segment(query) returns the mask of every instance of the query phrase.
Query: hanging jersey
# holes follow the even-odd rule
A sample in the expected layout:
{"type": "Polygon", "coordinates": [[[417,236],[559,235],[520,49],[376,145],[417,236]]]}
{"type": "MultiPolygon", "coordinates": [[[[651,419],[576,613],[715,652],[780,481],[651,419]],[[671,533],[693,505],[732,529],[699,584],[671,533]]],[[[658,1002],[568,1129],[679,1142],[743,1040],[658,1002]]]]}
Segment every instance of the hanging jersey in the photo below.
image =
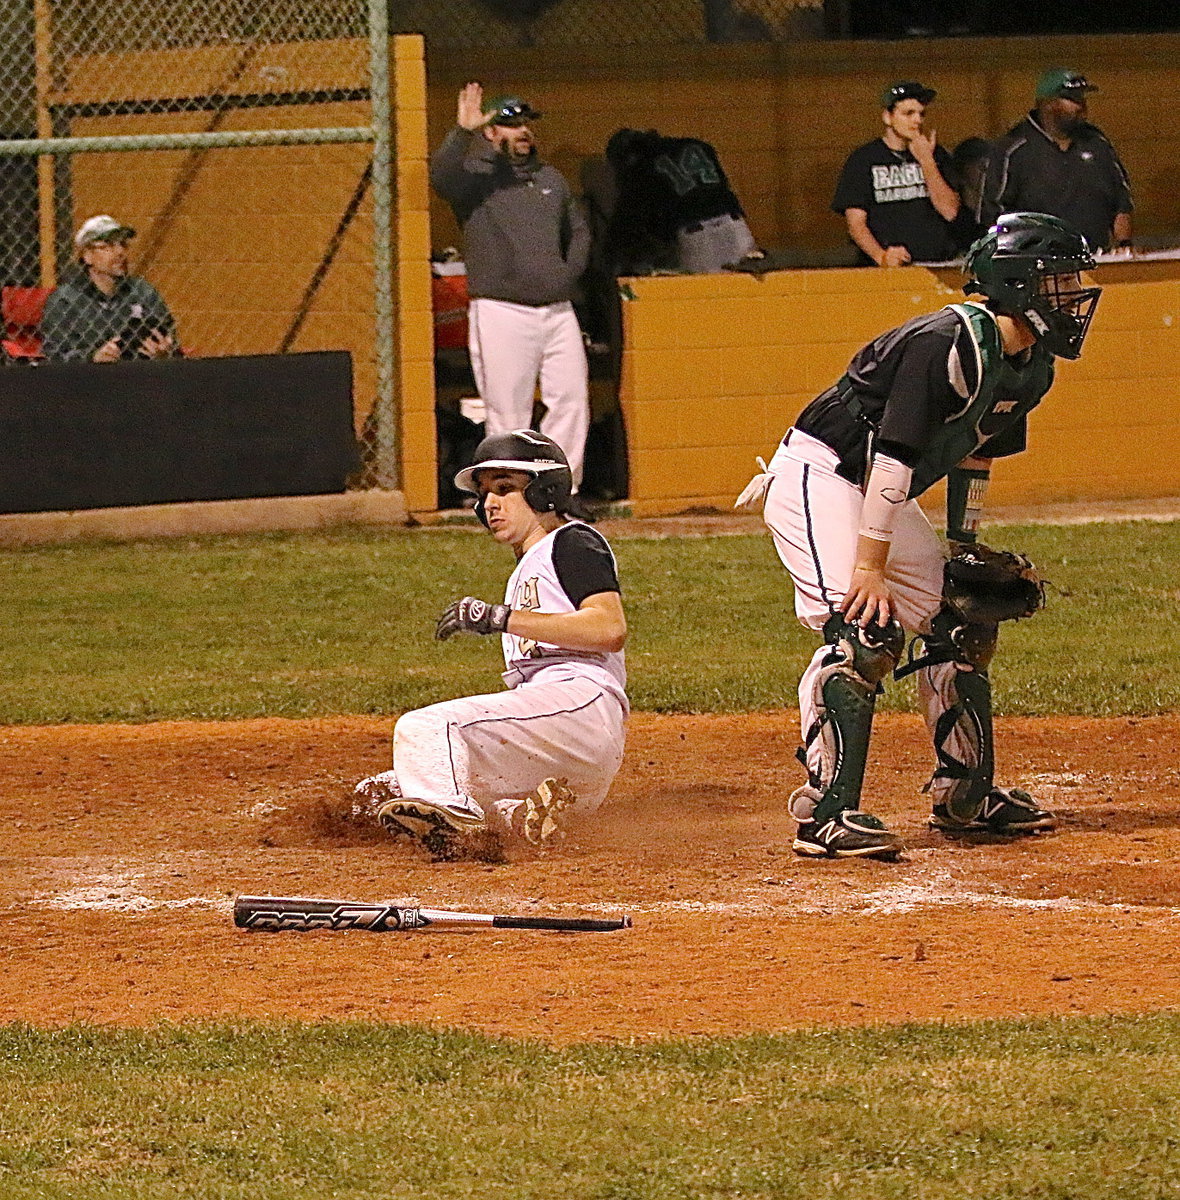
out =
{"type": "Polygon", "coordinates": [[[672,242],[679,232],[720,216],[744,217],[743,209],[727,178],[713,145],[699,139],[664,137],[652,130],[641,133],[634,131],[621,150],[611,158],[619,191],[607,234],[611,256],[629,261],[642,258],[652,244],[672,242]]]}
{"type": "MultiPolygon", "coordinates": [[[[616,560],[605,538],[590,526],[576,521],[562,525],[526,551],[507,583],[504,602],[514,609],[555,613],[576,612],[587,597],[604,592],[620,592],[616,560]]],[[[502,638],[506,669],[503,676],[510,689],[542,672],[560,668],[595,679],[627,706],[625,660],[623,652],[573,650],[505,633],[502,638]]]]}
{"type": "Polygon", "coordinates": [[[971,453],[992,459],[1018,453],[1026,446],[1026,416],[1047,392],[1053,380],[1053,358],[1038,341],[1021,361],[1004,356],[996,320],[984,306],[969,302],[916,318],[883,334],[857,352],[843,377],[804,409],[794,427],[831,447],[840,456],[839,475],[862,487],[874,453],[882,451],[913,469],[912,496],[918,496],[971,453]]]}

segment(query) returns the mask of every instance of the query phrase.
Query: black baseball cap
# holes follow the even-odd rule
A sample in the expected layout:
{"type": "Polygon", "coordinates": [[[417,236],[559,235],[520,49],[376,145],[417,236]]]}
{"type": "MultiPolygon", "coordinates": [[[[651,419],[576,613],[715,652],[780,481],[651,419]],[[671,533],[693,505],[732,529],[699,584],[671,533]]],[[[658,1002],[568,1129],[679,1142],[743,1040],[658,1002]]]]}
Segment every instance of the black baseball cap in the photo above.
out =
{"type": "Polygon", "coordinates": [[[482,112],[489,117],[489,124],[511,127],[518,127],[540,118],[543,114],[533,109],[526,101],[515,95],[500,95],[484,102],[482,112]]]}
{"type": "Polygon", "coordinates": [[[929,104],[937,95],[936,90],[927,87],[916,81],[901,81],[891,85],[884,90],[881,95],[881,102],[882,108],[890,110],[901,101],[908,99],[915,99],[924,105],[929,104]]]}

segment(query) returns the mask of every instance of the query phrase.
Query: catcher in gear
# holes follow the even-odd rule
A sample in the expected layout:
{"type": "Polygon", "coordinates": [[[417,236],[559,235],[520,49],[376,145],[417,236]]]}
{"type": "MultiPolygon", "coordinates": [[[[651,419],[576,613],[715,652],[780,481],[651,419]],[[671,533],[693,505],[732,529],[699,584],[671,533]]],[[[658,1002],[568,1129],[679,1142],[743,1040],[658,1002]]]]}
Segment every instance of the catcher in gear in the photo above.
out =
{"type": "Polygon", "coordinates": [[[360,781],[354,792],[353,815],[377,820],[392,833],[418,839],[436,858],[475,857],[500,858],[506,842],[546,845],[572,816],[592,813],[601,804],[622,761],[628,708],[623,648],[626,626],[614,556],[604,537],[587,524],[565,518],[573,481],[568,460],[556,441],[525,428],[484,438],[471,465],[458,473],[455,486],[477,496],[475,512],[497,542],[511,548],[517,561],[501,604],[467,596],[450,603],[438,620],[434,635],[443,642],[458,634],[499,635],[504,655],[506,691],[451,700],[406,713],[395,723],[392,769],[360,781]]]}
{"type": "Polygon", "coordinates": [[[860,805],[875,697],[887,675],[914,672],[937,763],[926,789],[933,803],[930,825],[947,833],[1025,834],[1052,828],[1056,819],[1020,790],[995,786],[989,667],[1002,620],[1032,615],[1043,601],[1040,580],[1028,560],[978,545],[977,530],[992,459],[1017,453],[1025,447],[1026,418],[1052,384],[1055,358],[1078,358],[1100,293],[1079,278],[1094,262],[1085,240],[1065,223],[1043,213],[1003,215],[968,251],[966,293],[979,298],[952,305],[886,332],[856,353],[843,376],[805,408],[766,467],[743,492],[738,505],[762,507],[779,555],[793,578],[798,619],[824,636],[799,686],[807,782],[791,795],[790,811],[799,823],[793,850],[809,857],[898,857],[902,840],[860,805]],[[949,556],[915,499],[945,476],[949,556]],[[905,667],[900,664],[907,635],[915,635],[905,667]]]}

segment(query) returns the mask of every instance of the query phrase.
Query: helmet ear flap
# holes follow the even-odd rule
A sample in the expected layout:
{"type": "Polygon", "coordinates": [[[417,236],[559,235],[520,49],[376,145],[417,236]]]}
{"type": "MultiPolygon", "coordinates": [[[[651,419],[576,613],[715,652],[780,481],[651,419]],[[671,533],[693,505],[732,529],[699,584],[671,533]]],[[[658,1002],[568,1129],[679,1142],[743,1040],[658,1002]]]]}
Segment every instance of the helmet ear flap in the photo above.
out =
{"type": "Polygon", "coordinates": [[[485,504],[486,496],[481,494],[477,499],[474,508],[475,514],[479,520],[485,527],[489,527],[485,504]]]}

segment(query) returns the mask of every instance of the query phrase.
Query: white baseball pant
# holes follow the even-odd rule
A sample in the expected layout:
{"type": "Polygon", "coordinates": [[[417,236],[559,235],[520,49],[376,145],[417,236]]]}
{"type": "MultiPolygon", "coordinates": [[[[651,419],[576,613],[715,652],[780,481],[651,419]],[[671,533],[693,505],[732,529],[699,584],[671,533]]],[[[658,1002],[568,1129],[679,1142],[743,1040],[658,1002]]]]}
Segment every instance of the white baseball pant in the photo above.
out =
{"type": "Polygon", "coordinates": [[[578,799],[574,812],[588,816],[600,806],[623,760],[627,714],[618,698],[592,679],[568,676],[554,682],[534,680],[502,692],[455,699],[408,712],[396,722],[393,743],[394,771],[401,794],[408,799],[420,799],[467,815],[483,815],[496,825],[505,826],[518,802],[547,778],[565,778],[578,799]]]}
{"type": "Polygon", "coordinates": [[[530,427],[538,378],[545,410],[540,429],[563,449],[569,461],[576,491],[580,485],[590,416],[587,362],[583,338],[572,304],[568,301],[542,306],[533,306],[477,297],[470,302],[468,317],[469,349],[476,384],[486,409],[486,433],[490,435],[530,427]]]}
{"type": "Polygon", "coordinates": [[[744,218],[736,217],[727,214],[695,223],[677,232],[678,264],[683,270],[695,273],[719,272],[726,266],[736,262],[757,249],[757,244],[744,218]]]}
{"type": "MultiPolygon", "coordinates": [[[[774,475],[766,493],[763,514],[778,553],[794,582],[796,614],[804,625],[818,632],[840,605],[851,582],[864,497],[860,489],[836,473],[839,458],[829,446],[793,429],[785,445],[780,446],[768,468],[774,475]]],[[[929,622],[941,606],[944,556],[942,539],[933,529],[915,499],[898,506],[886,571],[895,617],[908,633],[929,632],[929,622]]],[[[940,716],[954,701],[954,663],[943,663],[917,672],[919,696],[931,736],[940,716]]],[[[816,679],[829,649],[825,644],[817,650],[798,684],[803,739],[816,721],[816,679]]],[[[819,776],[823,744],[817,738],[808,749],[808,769],[819,776]]],[[[956,731],[946,747],[958,757],[972,759],[970,747],[956,731]]],[[[950,785],[936,782],[931,789],[936,802],[950,785]]]]}

